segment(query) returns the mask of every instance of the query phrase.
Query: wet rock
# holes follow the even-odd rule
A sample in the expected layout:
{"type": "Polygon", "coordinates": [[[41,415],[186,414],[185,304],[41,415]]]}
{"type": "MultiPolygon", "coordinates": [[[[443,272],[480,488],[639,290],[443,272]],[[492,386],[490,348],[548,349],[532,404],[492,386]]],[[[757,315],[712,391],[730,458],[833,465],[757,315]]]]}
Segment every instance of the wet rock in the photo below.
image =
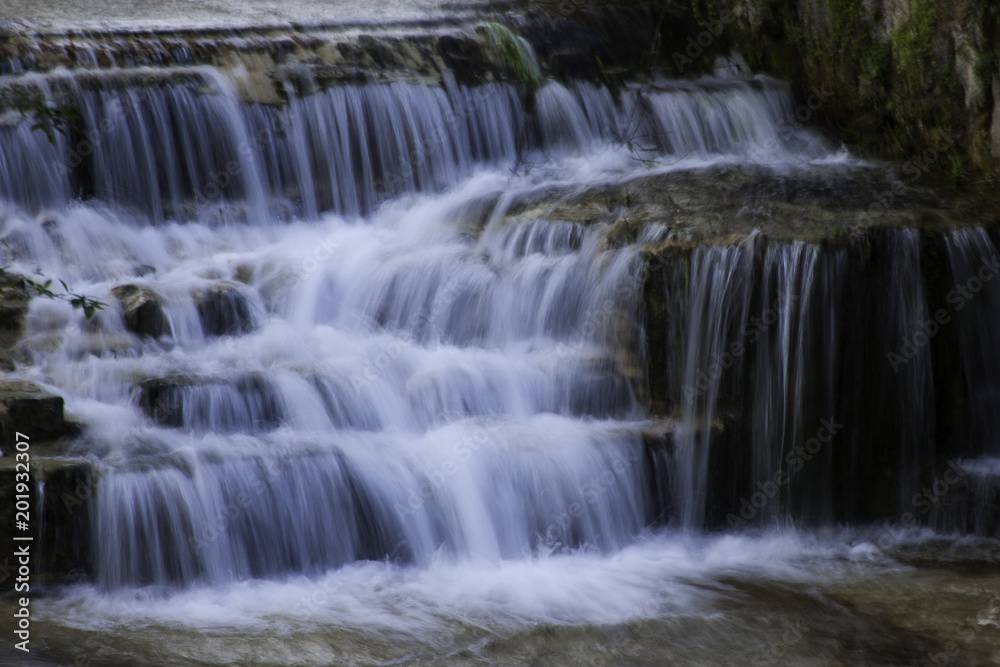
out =
{"type": "MultiPolygon", "coordinates": [[[[31,510],[27,530],[15,532],[19,536],[33,537],[32,588],[37,584],[73,583],[91,576],[90,503],[94,488],[94,476],[90,464],[79,460],[61,459],[40,459],[32,456],[27,484],[31,510]]],[[[0,461],[0,540],[5,544],[12,544],[17,520],[15,495],[22,495],[23,487],[18,488],[15,476],[15,462],[13,457],[2,457],[0,461]]],[[[0,585],[6,585],[13,571],[12,560],[0,555],[0,585]]],[[[36,454],[33,445],[28,453],[36,454]]]]}
{"type": "Polygon", "coordinates": [[[157,338],[171,334],[171,328],[168,320],[163,311],[160,297],[150,289],[130,284],[115,287],[111,291],[111,295],[118,300],[122,307],[124,321],[127,328],[138,335],[157,338]]]}
{"type": "Polygon", "coordinates": [[[673,499],[671,474],[674,468],[674,450],[677,422],[673,420],[662,420],[653,422],[639,434],[642,439],[644,463],[648,488],[649,498],[653,500],[647,509],[646,524],[654,526],[665,525],[676,512],[673,499]]]}
{"type": "Polygon", "coordinates": [[[63,399],[48,392],[36,384],[30,382],[17,380],[0,381],[0,430],[3,434],[5,443],[12,442],[16,432],[27,435],[32,441],[41,440],[52,440],[78,433],[78,424],[65,420],[63,399]]]}
{"type": "Polygon", "coordinates": [[[9,350],[20,340],[25,331],[26,318],[30,296],[26,290],[18,286],[2,286],[0,290],[0,350],[9,350]]]}
{"type": "Polygon", "coordinates": [[[244,52],[238,53],[230,51],[219,53],[213,60],[213,65],[230,79],[238,96],[242,101],[263,104],[280,104],[283,100],[276,89],[275,82],[267,75],[276,67],[274,62],[267,53],[255,52],[244,52]]]}
{"type": "Polygon", "coordinates": [[[492,70],[482,43],[474,37],[462,35],[442,35],[438,42],[438,51],[446,67],[450,69],[459,83],[470,85],[474,85],[481,82],[484,74],[492,70]]]}
{"type": "Polygon", "coordinates": [[[248,285],[252,283],[255,277],[255,270],[253,266],[246,264],[241,264],[236,268],[234,276],[235,280],[248,285]]]}
{"type": "Polygon", "coordinates": [[[151,419],[164,426],[189,429],[201,432],[211,431],[217,433],[250,432],[263,432],[277,428],[285,417],[283,406],[273,386],[261,375],[250,375],[230,380],[205,380],[182,378],[160,378],[148,380],[137,385],[138,404],[151,419]]]}
{"type": "Polygon", "coordinates": [[[254,325],[252,310],[248,298],[233,283],[218,283],[207,289],[196,291],[194,295],[203,331],[208,336],[234,336],[250,333],[254,325]]]}
{"type": "Polygon", "coordinates": [[[139,399],[138,404],[152,420],[164,426],[179,427],[183,424],[183,395],[181,390],[182,382],[178,380],[164,378],[145,381],[141,383],[136,387],[139,399]]]}

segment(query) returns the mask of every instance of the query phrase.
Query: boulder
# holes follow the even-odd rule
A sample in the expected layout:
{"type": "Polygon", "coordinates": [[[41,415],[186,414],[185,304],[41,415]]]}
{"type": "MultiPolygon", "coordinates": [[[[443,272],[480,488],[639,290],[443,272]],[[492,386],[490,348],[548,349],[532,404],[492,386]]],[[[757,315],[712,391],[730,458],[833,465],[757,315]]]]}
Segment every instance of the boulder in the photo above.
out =
{"type": "MultiPolygon", "coordinates": [[[[28,484],[31,509],[27,530],[17,530],[15,496],[22,494],[15,477],[16,463],[11,456],[0,458],[0,543],[13,544],[14,535],[32,537],[33,568],[31,586],[75,583],[92,576],[91,549],[91,500],[95,487],[95,476],[90,463],[81,460],[60,458],[37,459],[32,446],[28,484]]],[[[9,590],[17,573],[16,558],[0,554],[0,587],[9,590]]]]}
{"type": "Polygon", "coordinates": [[[229,433],[242,432],[253,433],[269,431],[279,427],[286,418],[284,406],[274,386],[264,376],[252,374],[230,379],[163,378],[151,379],[137,384],[135,388],[137,403],[152,420],[165,427],[189,429],[200,432],[229,433]]]}
{"type": "Polygon", "coordinates": [[[8,446],[12,443],[16,432],[27,435],[31,442],[50,440],[75,434],[78,430],[78,425],[65,419],[63,399],[48,392],[35,383],[19,380],[0,381],[0,429],[4,438],[3,443],[8,446]]]}
{"type": "Polygon", "coordinates": [[[169,335],[172,327],[163,311],[161,299],[156,293],[149,289],[131,284],[114,287],[110,294],[121,303],[125,325],[131,331],[141,336],[146,336],[157,338],[169,335]]]}
{"type": "Polygon", "coordinates": [[[221,282],[213,285],[208,289],[196,291],[194,296],[204,334],[210,336],[243,335],[253,330],[253,319],[251,306],[246,296],[233,283],[221,282]]]}
{"type": "Polygon", "coordinates": [[[2,285],[0,289],[0,350],[8,350],[15,346],[24,334],[30,294],[22,287],[18,286],[2,285]]]}

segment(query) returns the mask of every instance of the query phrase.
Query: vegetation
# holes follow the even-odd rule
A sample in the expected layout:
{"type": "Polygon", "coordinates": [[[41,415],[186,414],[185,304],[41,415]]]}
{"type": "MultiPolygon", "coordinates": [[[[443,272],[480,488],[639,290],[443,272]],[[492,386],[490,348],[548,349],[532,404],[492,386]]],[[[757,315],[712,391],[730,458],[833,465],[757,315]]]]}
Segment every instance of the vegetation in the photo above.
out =
{"type": "Polygon", "coordinates": [[[667,0],[674,6],[686,7],[686,19],[694,22],[688,32],[703,30],[712,16],[735,12],[737,16],[712,45],[706,47],[703,59],[734,49],[746,57],[752,68],[789,81],[802,100],[818,88],[833,91],[815,117],[864,153],[880,158],[905,161],[921,157],[944,136],[959,138],[944,155],[934,160],[927,172],[960,183],[992,181],[1000,167],[1000,161],[991,155],[990,117],[993,80],[997,73],[1000,44],[994,28],[1000,15],[1000,5],[990,0],[905,0],[890,4],[848,0],[667,0]],[[967,108],[970,97],[969,71],[979,91],[979,101],[967,108]]]}
{"type": "Polygon", "coordinates": [[[933,0],[913,0],[909,15],[903,25],[891,31],[890,35],[897,68],[909,85],[912,91],[918,91],[921,81],[921,63],[930,57],[933,41],[939,21],[938,13],[933,0]]]}
{"type": "MultiPolygon", "coordinates": [[[[70,102],[51,105],[41,90],[18,85],[0,89],[0,112],[14,110],[33,120],[32,131],[43,131],[50,142],[55,143],[56,133],[67,134],[82,120],[78,106],[70,102]]],[[[41,282],[10,271],[5,267],[0,267],[0,297],[10,291],[20,291],[32,296],[68,301],[75,309],[82,309],[88,320],[106,305],[101,301],[73,292],[64,280],[59,280],[65,293],[57,293],[51,289],[54,279],[48,278],[41,282]]]]}
{"type": "Polygon", "coordinates": [[[499,59],[504,66],[509,69],[513,76],[526,87],[529,93],[537,90],[541,82],[541,73],[537,64],[529,51],[529,47],[516,35],[506,27],[496,22],[489,22],[486,27],[489,36],[499,59]]]}
{"type": "Polygon", "coordinates": [[[58,104],[50,104],[41,90],[18,85],[0,89],[0,111],[13,110],[33,119],[32,130],[44,132],[50,142],[55,143],[55,133],[66,134],[81,121],[80,109],[72,101],[58,104]]]}
{"type": "Polygon", "coordinates": [[[42,283],[22,275],[9,271],[7,267],[0,267],[0,298],[11,291],[28,293],[27,295],[67,301],[76,309],[82,309],[87,319],[92,318],[96,311],[103,309],[106,304],[98,300],[72,292],[64,280],[59,281],[66,293],[61,294],[54,292],[51,288],[53,279],[46,279],[42,283]]]}

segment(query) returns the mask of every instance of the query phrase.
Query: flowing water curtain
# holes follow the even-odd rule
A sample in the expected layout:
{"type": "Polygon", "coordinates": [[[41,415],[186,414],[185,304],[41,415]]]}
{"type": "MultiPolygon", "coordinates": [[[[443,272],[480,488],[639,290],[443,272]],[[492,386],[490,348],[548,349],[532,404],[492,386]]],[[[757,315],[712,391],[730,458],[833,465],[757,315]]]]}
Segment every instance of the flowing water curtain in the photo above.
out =
{"type": "Polygon", "coordinates": [[[81,128],[51,143],[24,124],[2,130],[8,137],[0,157],[9,166],[0,175],[3,196],[33,209],[60,205],[74,196],[115,204],[155,221],[204,219],[261,222],[273,215],[314,217],[323,211],[365,216],[389,196],[416,191],[436,192],[455,183],[477,165],[519,164],[525,151],[589,151],[602,139],[630,145],[637,159],[655,162],[725,155],[773,161],[813,159],[830,149],[803,131],[786,127],[787,88],[767,78],[728,81],[713,88],[664,82],[649,90],[626,88],[617,101],[607,89],[588,84],[547,82],[538,89],[536,105],[526,111],[515,86],[495,83],[468,88],[446,78],[444,88],[404,83],[336,86],[320,90],[307,72],[285,80],[286,106],[279,108],[240,101],[229,80],[211,68],[180,69],[173,75],[84,72],[78,75],[55,74],[51,79],[81,111],[81,128]]]}
{"type": "MultiPolygon", "coordinates": [[[[322,90],[303,77],[284,81],[288,102],[279,108],[244,102],[214,69],[182,69],[140,80],[125,74],[59,75],[80,104],[92,147],[74,143],[62,182],[86,200],[57,211],[46,231],[29,234],[21,257],[71,269],[162,317],[164,327],[139,327],[124,316],[101,320],[102,335],[129,341],[119,353],[92,358],[66,346],[40,351],[38,357],[93,420],[86,445],[105,453],[94,511],[95,572],[102,586],[182,585],[326,570],[361,558],[427,564],[439,551],[455,558],[508,558],[575,548],[620,549],[675,504],[689,529],[705,526],[706,498],[718,493],[711,463],[723,451],[711,435],[732,409],[741,369],[712,370],[753,308],[751,272],[759,266],[760,240],[756,234],[742,245],[695,250],[682,325],[689,346],[681,357],[685,383],[706,387],[682,409],[676,462],[649,469],[637,421],[646,415],[646,349],[641,312],[646,273],[639,247],[660,237],[643,235],[621,249],[608,248],[606,227],[565,220],[504,219],[551,184],[566,189],[560,160],[618,152],[640,92],[542,81],[530,110],[509,84],[464,87],[446,79],[444,87],[407,83],[335,86],[322,90]],[[508,172],[525,146],[538,159],[527,178],[508,172]],[[291,223],[279,236],[267,226],[284,218],[291,223]],[[434,198],[392,199],[413,192],[440,193],[434,198]],[[305,267],[318,242],[326,254],[305,267]]],[[[657,84],[642,122],[663,141],[656,149],[671,160],[744,159],[747,147],[775,136],[786,89],[764,80],[657,84]],[[714,110],[706,123],[687,123],[701,108],[714,110]]],[[[626,155],[613,164],[643,169],[626,155]]],[[[21,149],[0,143],[5,158],[21,149]]]]}

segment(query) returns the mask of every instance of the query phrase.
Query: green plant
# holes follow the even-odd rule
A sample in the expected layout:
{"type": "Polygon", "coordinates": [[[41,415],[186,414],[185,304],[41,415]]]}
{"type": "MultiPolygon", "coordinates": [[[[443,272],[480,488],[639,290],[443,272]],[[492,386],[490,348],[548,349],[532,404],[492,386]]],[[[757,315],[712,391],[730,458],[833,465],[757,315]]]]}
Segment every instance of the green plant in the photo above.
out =
{"type": "Polygon", "coordinates": [[[921,64],[931,53],[932,44],[938,23],[938,12],[933,0],[915,0],[909,15],[902,25],[891,31],[890,36],[898,69],[912,89],[916,90],[921,82],[921,64]]]}
{"type": "Polygon", "coordinates": [[[44,132],[51,143],[55,143],[55,133],[68,134],[69,130],[80,122],[81,116],[79,108],[73,102],[65,102],[57,104],[50,104],[43,93],[36,88],[29,88],[24,86],[18,85],[0,89],[0,111],[13,110],[33,119],[32,130],[36,131],[40,130],[44,132]]]}
{"type": "Polygon", "coordinates": [[[486,24],[487,32],[491,39],[499,59],[503,65],[509,69],[515,78],[523,84],[530,91],[536,90],[541,82],[541,73],[525,42],[506,27],[496,22],[490,22],[486,24]]]}
{"type": "Polygon", "coordinates": [[[66,282],[60,279],[59,281],[66,293],[59,294],[50,289],[54,280],[50,278],[40,282],[19,274],[9,271],[7,267],[0,267],[0,297],[10,290],[24,291],[33,296],[67,301],[76,309],[82,309],[87,319],[92,318],[96,311],[103,309],[106,304],[96,299],[72,292],[66,282]]]}
{"type": "Polygon", "coordinates": [[[995,72],[1000,68],[1000,58],[990,53],[984,51],[978,53],[974,65],[974,73],[976,78],[987,91],[995,72]]]}

